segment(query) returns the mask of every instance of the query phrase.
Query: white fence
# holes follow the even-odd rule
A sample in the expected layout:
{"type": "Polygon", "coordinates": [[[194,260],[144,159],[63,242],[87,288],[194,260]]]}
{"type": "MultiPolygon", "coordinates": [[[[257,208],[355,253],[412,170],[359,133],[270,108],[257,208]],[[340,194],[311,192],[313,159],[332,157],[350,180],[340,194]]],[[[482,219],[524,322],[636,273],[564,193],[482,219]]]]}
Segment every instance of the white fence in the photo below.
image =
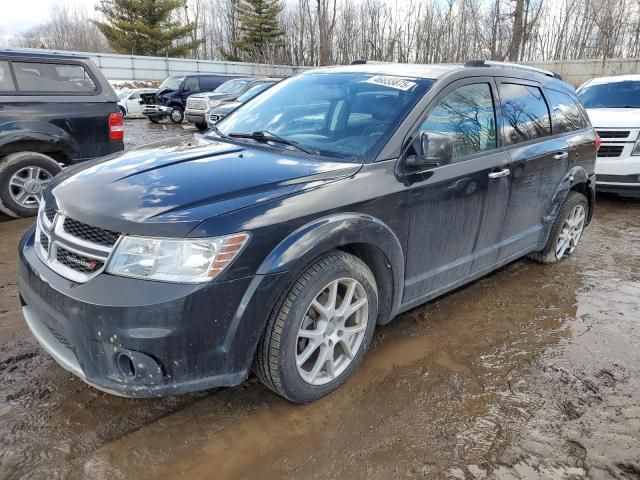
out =
{"type": "MultiPolygon", "coordinates": [[[[251,76],[287,76],[295,74],[309,67],[297,67],[281,65],[272,65],[219,61],[109,54],[105,54],[32,49],[19,49],[29,51],[62,54],[74,54],[89,57],[99,66],[108,80],[115,81],[129,80],[144,81],[163,81],[167,76],[199,73],[248,75],[251,76]]],[[[528,62],[528,64],[557,72],[567,81],[577,86],[592,78],[607,75],[640,74],[640,59],[609,59],[605,61],[595,59],[593,60],[575,60],[528,62]]]]}
{"type": "Polygon", "coordinates": [[[574,60],[531,62],[527,64],[553,71],[561,75],[564,80],[576,86],[576,87],[593,78],[605,76],[632,74],[640,74],[640,59],[609,59],[604,61],[596,59],[588,60],[574,60]]]}
{"type": "Polygon", "coordinates": [[[234,62],[140,56],[111,54],[61,51],[34,49],[19,49],[19,51],[29,51],[37,53],[51,53],[63,55],[72,54],[91,58],[100,68],[105,77],[111,81],[125,80],[130,81],[161,81],[172,75],[181,75],[198,73],[243,75],[254,76],[289,76],[301,71],[306,67],[296,67],[280,65],[270,65],[234,62]]]}

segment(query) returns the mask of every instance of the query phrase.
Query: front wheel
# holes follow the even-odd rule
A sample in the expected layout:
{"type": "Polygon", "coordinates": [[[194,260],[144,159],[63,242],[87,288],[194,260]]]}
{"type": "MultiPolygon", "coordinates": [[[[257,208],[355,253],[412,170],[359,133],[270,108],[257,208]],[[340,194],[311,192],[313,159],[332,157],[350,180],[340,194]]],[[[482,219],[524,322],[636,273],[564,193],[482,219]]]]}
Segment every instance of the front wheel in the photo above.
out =
{"type": "Polygon", "coordinates": [[[297,280],[269,320],[264,334],[259,343],[254,366],[258,378],[270,389],[293,402],[306,403],[319,399],[333,392],[344,384],[361,362],[372,338],[378,314],[378,296],[375,278],[367,265],[355,256],[342,252],[334,251],[318,259],[297,280]]]}
{"type": "Polygon", "coordinates": [[[42,193],[47,185],[54,176],[61,171],[61,167],[55,160],[48,156],[37,152],[18,152],[6,156],[4,159],[0,159],[0,211],[14,218],[32,216],[37,213],[42,193]]]}
{"type": "Polygon", "coordinates": [[[183,110],[179,107],[174,107],[171,112],[170,115],[170,119],[172,123],[176,124],[180,124],[183,122],[184,118],[184,114],[183,110]]]}
{"type": "Polygon", "coordinates": [[[586,197],[579,192],[571,191],[568,195],[561,207],[551,228],[550,234],[547,243],[542,251],[534,253],[529,257],[541,263],[548,264],[557,262],[574,253],[586,225],[589,206],[586,197]]]}

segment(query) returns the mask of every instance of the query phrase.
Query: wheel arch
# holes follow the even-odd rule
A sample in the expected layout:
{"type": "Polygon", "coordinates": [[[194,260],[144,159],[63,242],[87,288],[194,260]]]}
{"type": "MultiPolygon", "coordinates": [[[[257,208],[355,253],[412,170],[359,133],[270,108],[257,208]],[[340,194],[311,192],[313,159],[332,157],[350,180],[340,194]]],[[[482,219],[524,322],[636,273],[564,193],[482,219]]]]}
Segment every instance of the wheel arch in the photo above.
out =
{"type": "Polygon", "coordinates": [[[5,131],[0,137],[0,158],[12,153],[23,152],[35,152],[45,154],[51,157],[55,160],[66,165],[70,164],[75,143],[71,136],[65,131],[47,122],[15,122],[12,126],[13,129],[5,131]]]}
{"type": "Polygon", "coordinates": [[[547,212],[544,217],[544,234],[540,243],[543,247],[548,239],[553,222],[570,191],[576,191],[585,195],[588,201],[589,209],[587,223],[591,220],[595,201],[595,186],[592,181],[590,176],[584,167],[580,166],[575,166],[569,169],[555,190],[552,200],[547,212]]]}
{"type": "Polygon", "coordinates": [[[382,221],[369,215],[357,213],[341,213],[317,219],[296,230],[276,246],[259,267],[257,273],[263,275],[280,272],[291,272],[294,277],[320,256],[335,249],[349,253],[363,260],[374,274],[379,291],[379,311],[378,324],[384,324],[390,321],[398,310],[402,294],[404,274],[404,256],[400,242],[394,232],[382,221]]]}

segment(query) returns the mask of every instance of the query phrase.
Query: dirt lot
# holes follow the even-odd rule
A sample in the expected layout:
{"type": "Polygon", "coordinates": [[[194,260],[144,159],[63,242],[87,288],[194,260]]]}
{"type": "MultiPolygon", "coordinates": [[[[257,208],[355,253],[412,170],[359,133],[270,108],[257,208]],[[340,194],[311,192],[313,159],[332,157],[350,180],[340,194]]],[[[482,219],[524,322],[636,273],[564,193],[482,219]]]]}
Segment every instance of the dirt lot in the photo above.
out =
{"type": "MultiPolygon", "coordinates": [[[[0,222],[0,478],[193,479],[345,478],[510,479],[640,479],[640,202],[610,197],[599,198],[596,215],[574,257],[559,264],[544,267],[524,259],[446,297],[403,315],[386,327],[379,328],[363,368],[340,392],[309,406],[288,404],[252,379],[240,387],[160,400],[133,400],[114,397],[91,388],[61,369],[37,346],[27,330],[20,313],[16,283],[16,247],[20,236],[32,220],[0,222]]],[[[130,121],[126,127],[131,144],[184,132],[183,128],[130,121]]]]}

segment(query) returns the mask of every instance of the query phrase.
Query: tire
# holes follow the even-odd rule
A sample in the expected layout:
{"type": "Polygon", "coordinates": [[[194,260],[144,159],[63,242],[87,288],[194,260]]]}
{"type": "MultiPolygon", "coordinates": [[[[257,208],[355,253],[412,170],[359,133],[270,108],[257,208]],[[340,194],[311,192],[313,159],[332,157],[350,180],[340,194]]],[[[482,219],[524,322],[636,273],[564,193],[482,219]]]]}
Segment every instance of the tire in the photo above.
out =
{"type": "Polygon", "coordinates": [[[208,127],[207,123],[201,123],[199,122],[194,124],[197,129],[201,132],[207,131],[208,127]]]}
{"type": "Polygon", "coordinates": [[[169,116],[170,119],[172,123],[176,124],[180,124],[183,122],[184,118],[184,112],[181,107],[175,106],[171,112],[169,116]]]}
{"type": "Polygon", "coordinates": [[[125,108],[121,106],[119,106],[119,109],[121,114],[123,118],[127,118],[127,113],[125,108]]]}
{"type": "Polygon", "coordinates": [[[0,211],[14,218],[32,216],[37,213],[42,190],[55,175],[61,171],[61,166],[52,158],[39,152],[17,152],[6,156],[0,162],[0,211]],[[37,183],[38,191],[34,190],[37,183]],[[20,192],[24,193],[27,197],[22,196],[20,192]],[[23,204],[19,201],[24,198],[23,204]],[[23,186],[18,186],[21,181],[23,186]]]}
{"type": "Polygon", "coordinates": [[[542,251],[529,255],[530,258],[540,263],[545,264],[555,263],[563,259],[572,254],[575,250],[584,230],[589,209],[587,198],[582,194],[571,190],[561,207],[553,223],[547,243],[542,251]],[[569,226],[575,212],[582,210],[583,216],[581,223],[572,230],[569,226]],[[566,238],[567,231],[574,238],[569,240],[569,245],[564,249],[560,249],[560,237],[566,238]]]}
{"type": "Polygon", "coordinates": [[[359,366],[371,341],[375,327],[378,311],[378,294],[374,276],[365,263],[355,256],[339,251],[333,251],[321,257],[305,270],[276,306],[269,319],[264,333],[259,342],[254,363],[254,371],[262,383],[276,393],[293,402],[306,403],[322,398],[340,388],[359,366]],[[323,305],[339,304],[338,315],[349,290],[353,292],[349,306],[354,309],[366,298],[366,303],[351,314],[345,313],[346,319],[336,315],[333,323],[324,321],[316,307],[311,305],[314,300],[323,305]],[[324,342],[313,348],[311,341],[298,335],[303,331],[317,336],[315,342],[324,342]],[[333,285],[337,283],[335,302],[329,300],[333,285]],[[313,370],[319,363],[322,368],[312,380],[313,370]],[[323,351],[329,353],[324,364],[320,359],[323,351]],[[348,341],[351,359],[347,354],[343,343],[348,341]],[[305,354],[308,359],[298,366],[297,359],[303,360],[305,354]],[[306,355],[307,349],[311,349],[311,355],[306,355]],[[324,334],[317,334],[321,330],[324,334]]]}
{"type": "Polygon", "coordinates": [[[160,119],[156,117],[147,117],[151,122],[156,124],[160,122],[160,119]]]}

